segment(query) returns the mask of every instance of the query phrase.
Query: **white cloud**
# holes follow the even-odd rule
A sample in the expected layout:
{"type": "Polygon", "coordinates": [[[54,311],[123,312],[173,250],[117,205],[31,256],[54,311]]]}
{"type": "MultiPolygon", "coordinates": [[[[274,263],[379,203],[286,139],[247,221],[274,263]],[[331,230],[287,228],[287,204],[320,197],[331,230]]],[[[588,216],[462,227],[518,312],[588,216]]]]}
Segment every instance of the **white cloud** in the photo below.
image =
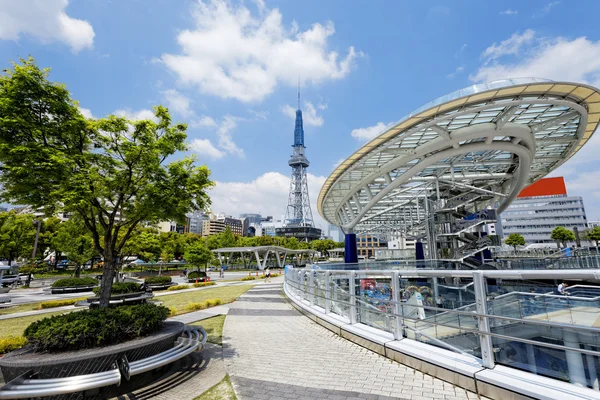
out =
{"type": "Polygon", "coordinates": [[[338,167],[340,164],[346,160],[343,158],[338,159],[334,164],[333,167],[334,169],[338,167]]]}
{"type": "Polygon", "coordinates": [[[225,154],[220,150],[215,147],[208,139],[195,139],[190,142],[189,146],[191,150],[192,150],[200,155],[204,155],[212,159],[218,159],[222,158],[225,154]]]}
{"type": "Polygon", "coordinates": [[[501,10],[500,15],[514,15],[518,14],[518,10],[506,9],[508,10],[502,11],[501,10]]]}
{"type": "MultiPolygon", "coordinates": [[[[585,37],[581,37],[571,40],[561,37],[551,39],[545,38],[533,41],[534,35],[533,31],[528,30],[529,44],[526,49],[527,56],[503,64],[498,60],[488,65],[483,65],[470,79],[476,82],[489,81],[508,78],[523,77],[539,77],[562,81],[571,81],[589,83],[596,86],[600,86],[600,41],[593,42],[585,37]]],[[[516,54],[516,52],[506,50],[503,54],[516,54]]],[[[484,56],[490,53],[489,48],[484,52],[484,56]]],[[[509,41],[516,36],[514,34],[509,41]]]]}
{"type": "Polygon", "coordinates": [[[463,72],[464,71],[464,67],[462,66],[460,66],[456,68],[454,72],[448,74],[447,77],[447,78],[452,79],[457,75],[463,72]]]}
{"type": "Polygon", "coordinates": [[[307,31],[299,31],[296,23],[289,30],[282,24],[282,15],[278,9],[270,10],[262,6],[259,16],[255,16],[244,5],[234,6],[224,0],[197,1],[191,12],[197,26],[192,30],[185,30],[178,34],[177,40],[182,49],[181,54],[163,54],[159,61],[175,73],[183,83],[197,86],[200,92],[225,98],[234,98],[244,102],[259,101],[274,91],[278,84],[296,85],[298,78],[310,82],[319,82],[344,78],[349,72],[356,58],[362,54],[350,46],[345,56],[327,50],[328,39],[335,31],[333,23],[329,21],[324,24],[315,23],[307,31]]]}
{"type": "MultiPolygon", "coordinates": [[[[240,213],[259,212],[264,216],[271,215],[277,220],[285,215],[289,192],[290,178],[278,172],[268,172],[249,182],[216,182],[216,187],[210,191],[212,202],[212,211],[217,212],[223,212],[237,217],[240,213]]],[[[316,176],[309,173],[307,177],[311,207],[316,226],[323,229],[327,229],[327,224],[318,213],[316,203],[319,192],[326,178],[322,176],[316,176]]]]}
{"type": "Polygon", "coordinates": [[[370,140],[374,138],[384,131],[389,124],[386,124],[382,122],[378,122],[376,125],[368,127],[362,128],[358,128],[351,131],[351,136],[357,139],[362,141],[366,141],[370,140]]]}
{"type": "Polygon", "coordinates": [[[468,46],[465,42],[454,55],[454,58],[458,59],[461,58],[464,52],[468,46]]]}
{"type": "Polygon", "coordinates": [[[203,116],[199,118],[195,118],[191,120],[190,125],[192,128],[211,127],[216,127],[218,126],[214,119],[211,117],[207,116],[203,116]]]}
{"type": "Polygon", "coordinates": [[[482,57],[488,62],[499,58],[506,55],[516,55],[523,46],[533,41],[535,34],[534,30],[528,29],[521,34],[515,33],[508,39],[503,41],[499,44],[494,43],[493,45],[489,47],[483,52],[482,57]]]}
{"type": "Polygon", "coordinates": [[[156,117],[153,110],[147,109],[143,109],[136,111],[129,109],[119,109],[114,112],[114,115],[121,116],[133,121],[144,120],[150,120],[157,121],[156,117]]]}
{"type": "Polygon", "coordinates": [[[81,114],[86,118],[90,119],[95,118],[92,113],[90,109],[81,107],[78,107],[81,114]]]}
{"type": "Polygon", "coordinates": [[[165,100],[170,111],[173,111],[184,117],[190,117],[193,113],[190,107],[190,99],[186,96],[174,89],[170,89],[161,92],[165,96],[165,100]]]}
{"type": "Polygon", "coordinates": [[[65,13],[69,0],[50,0],[38,1],[16,0],[3,0],[0,5],[0,39],[7,40],[19,40],[21,36],[30,36],[35,37],[43,43],[62,42],[70,46],[74,53],[86,48],[92,48],[95,34],[93,28],[90,23],[84,20],[72,18],[65,13]]]}
{"type": "Polygon", "coordinates": [[[553,1],[545,5],[544,7],[541,11],[534,13],[532,17],[535,18],[543,17],[545,15],[549,14],[554,7],[560,4],[560,1],[553,1]]]}
{"type": "Polygon", "coordinates": [[[238,118],[230,115],[226,115],[221,122],[218,127],[217,132],[219,139],[218,146],[231,154],[236,155],[241,158],[244,158],[245,156],[244,150],[238,147],[235,143],[232,138],[231,133],[237,126],[237,122],[238,118]]]}
{"type": "MultiPolygon", "coordinates": [[[[324,122],[322,116],[317,115],[317,111],[314,105],[310,102],[304,102],[303,109],[303,121],[306,126],[322,126],[324,122]]],[[[289,105],[286,105],[280,108],[284,114],[292,119],[295,119],[296,112],[295,108],[289,105]]],[[[327,108],[327,104],[323,109],[321,104],[318,108],[322,110],[327,108]]]]}

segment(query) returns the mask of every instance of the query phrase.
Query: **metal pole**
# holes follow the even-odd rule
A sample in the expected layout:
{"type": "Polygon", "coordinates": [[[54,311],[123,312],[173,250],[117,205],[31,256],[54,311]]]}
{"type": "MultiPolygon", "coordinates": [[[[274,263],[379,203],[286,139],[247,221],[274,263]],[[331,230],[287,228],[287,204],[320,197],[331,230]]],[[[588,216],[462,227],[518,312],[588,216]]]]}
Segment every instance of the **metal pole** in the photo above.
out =
{"type": "Polygon", "coordinates": [[[394,271],[392,274],[392,299],[394,303],[395,324],[393,332],[395,340],[399,340],[403,338],[404,329],[403,326],[403,316],[401,300],[400,291],[400,286],[399,282],[400,278],[400,275],[398,271],[394,271]]]}
{"type": "MultiPolygon", "coordinates": [[[[489,321],[487,317],[479,316],[479,331],[482,332],[480,339],[481,350],[483,365],[488,368],[494,368],[495,363],[494,358],[492,338],[488,334],[490,331],[489,321]]],[[[486,281],[481,271],[473,271],[473,277],[475,293],[476,309],[479,314],[488,314],[487,306],[486,289],[485,285],[486,281]]]]}
{"type": "Polygon", "coordinates": [[[356,289],[356,272],[351,270],[350,274],[349,283],[350,305],[350,324],[356,324],[357,322],[356,289]]]}
{"type": "Polygon", "coordinates": [[[325,303],[324,301],[325,307],[325,314],[329,314],[331,310],[331,272],[327,271],[325,273],[325,303]]]}

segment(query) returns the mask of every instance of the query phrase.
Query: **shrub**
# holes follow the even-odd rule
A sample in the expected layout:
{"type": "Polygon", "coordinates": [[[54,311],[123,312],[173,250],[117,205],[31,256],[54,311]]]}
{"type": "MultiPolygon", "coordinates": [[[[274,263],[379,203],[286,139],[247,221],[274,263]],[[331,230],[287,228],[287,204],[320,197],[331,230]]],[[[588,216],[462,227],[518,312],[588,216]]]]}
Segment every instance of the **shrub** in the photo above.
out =
{"type": "Polygon", "coordinates": [[[216,284],[216,282],[197,282],[199,283],[194,283],[192,286],[196,288],[200,287],[211,286],[216,284]]]}
{"type": "Polygon", "coordinates": [[[169,291],[176,291],[185,289],[189,289],[189,285],[179,285],[175,286],[172,286],[167,289],[169,291]]]}
{"type": "Polygon", "coordinates": [[[253,276],[248,276],[241,279],[243,281],[249,281],[257,279],[253,276]]]}
{"type": "Polygon", "coordinates": [[[0,354],[4,354],[9,352],[20,348],[27,344],[27,339],[22,336],[7,336],[9,337],[0,338],[0,354]]]}
{"type": "Polygon", "coordinates": [[[190,312],[204,309],[222,304],[222,301],[219,299],[209,299],[203,302],[197,302],[189,303],[185,308],[186,312],[190,312]]]}
{"type": "Polygon", "coordinates": [[[271,278],[277,277],[281,274],[276,273],[272,273],[274,274],[271,274],[271,278]]]}
{"type": "Polygon", "coordinates": [[[79,298],[75,299],[53,300],[40,303],[39,309],[46,309],[50,308],[66,306],[75,304],[76,303],[81,300],[83,300],[86,298],[79,298]]]}
{"type": "Polygon", "coordinates": [[[82,278],[66,278],[57,280],[53,283],[52,287],[56,288],[61,287],[65,287],[88,286],[93,286],[98,284],[98,282],[95,278],[87,277],[82,278]]]}
{"type": "Polygon", "coordinates": [[[163,322],[169,315],[169,309],[151,304],[137,305],[87,310],[54,316],[34,322],[26,328],[24,335],[36,351],[67,351],[111,345],[146,335],[161,329],[163,322]]]}
{"type": "Polygon", "coordinates": [[[192,271],[188,273],[187,278],[189,279],[204,278],[208,275],[204,272],[202,271],[192,271]]]}
{"type": "Polygon", "coordinates": [[[169,276],[150,276],[145,278],[145,282],[146,284],[155,285],[164,285],[168,284],[172,282],[172,278],[169,276]]]}
{"type": "MultiPolygon", "coordinates": [[[[111,290],[111,295],[115,295],[131,293],[140,292],[140,284],[133,282],[119,282],[113,284],[111,290]]],[[[100,287],[98,287],[93,289],[93,292],[98,296],[100,292],[100,287]]]]}

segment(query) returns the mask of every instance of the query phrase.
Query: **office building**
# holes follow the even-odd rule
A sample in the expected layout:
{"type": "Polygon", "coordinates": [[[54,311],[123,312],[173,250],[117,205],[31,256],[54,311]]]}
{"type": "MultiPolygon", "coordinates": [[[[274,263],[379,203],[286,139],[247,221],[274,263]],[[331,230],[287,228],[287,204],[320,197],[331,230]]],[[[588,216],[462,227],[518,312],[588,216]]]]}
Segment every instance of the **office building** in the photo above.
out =
{"type": "Polygon", "coordinates": [[[500,215],[504,238],[513,233],[523,235],[527,244],[540,243],[556,243],[550,237],[554,228],[561,226],[571,230],[576,228],[581,232],[587,228],[588,224],[582,197],[568,195],[563,177],[542,179],[522,190],[517,199],[500,215]]]}
{"type": "Polygon", "coordinates": [[[211,219],[202,221],[202,236],[208,236],[218,234],[224,232],[226,228],[225,222],[214,219],[211,219]]]}
{"type": "Polygon", "coordinates": [[[366,259],[374,257],[376,250],[383,248],[387,248],[387,241],[376,236],[370,235],[356,235],[357,248],[358,256],[366,259]]]}
{"type": "Polygon", "coordinates": [[[245,213],[244,213],[239,215],[240,220],[241,219],[247,219],[249,224],[249,225],[254,224],[258,225],[262,222],[263,218],[261,214],[245,213]]]}

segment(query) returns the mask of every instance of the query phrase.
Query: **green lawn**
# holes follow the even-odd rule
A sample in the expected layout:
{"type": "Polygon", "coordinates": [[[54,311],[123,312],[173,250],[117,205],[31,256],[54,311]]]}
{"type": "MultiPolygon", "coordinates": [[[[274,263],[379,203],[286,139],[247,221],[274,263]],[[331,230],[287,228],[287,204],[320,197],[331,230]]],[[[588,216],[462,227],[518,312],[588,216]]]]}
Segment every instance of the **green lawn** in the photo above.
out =
{"type": "Polygon", "coordinates": [[[175,314],[180,314],[185,312],[185,308],[189,303],[196,302],[202,302],[209,299],[220,299],[223,305],[224,304],[232,302],[238,297],[253,287],[254,285],[251,284],[247,285],[240,285],[220,287],[183,293],[155,297],[155,300],[163,301],[163,305],[172,309],[175,310],[175,314]]]}
{"type": "Polygon", "coordinates": [[[207,342],[214,344],[222,345],[222,336],[223,326],[225,321],[226,315],[221,315],[209,318],[190,324],[192,325],[202,326],[206,332],[208,336],[207,342]]]}
{"type": "Polygon", "coordinates": [[[230,380],[229,375],[226,375],[221,382],[211,388],[205,392],[201,395],[195,398],[194,400],[238,400],[230,380]]]}
{"type": "MultiPolygon", "coordinates": [[[[41,308],[40,306],[42,302],[33,303],[23,304],[17,306],[6,308],[0,308],[0,315],[4,315],[23,312],[36,310],[40,310],[41,308]]],[[[73,300],[77,301],[86,299],[86,297],[79,298],[66,298],[62,300],[73,300]]],[[[52,299],[47,301],[53,301],[52,299]]]]}
{"type": "Polygon", "coordinates": [[[26,328],[32,323],[38,320],[55,315],[63,313],[65,311],[57,311],[55,312],[47,313],[23,317],[13,318],[4,320],[0,320],[0,338],[11,336],[22,336],[26,328]]]}

